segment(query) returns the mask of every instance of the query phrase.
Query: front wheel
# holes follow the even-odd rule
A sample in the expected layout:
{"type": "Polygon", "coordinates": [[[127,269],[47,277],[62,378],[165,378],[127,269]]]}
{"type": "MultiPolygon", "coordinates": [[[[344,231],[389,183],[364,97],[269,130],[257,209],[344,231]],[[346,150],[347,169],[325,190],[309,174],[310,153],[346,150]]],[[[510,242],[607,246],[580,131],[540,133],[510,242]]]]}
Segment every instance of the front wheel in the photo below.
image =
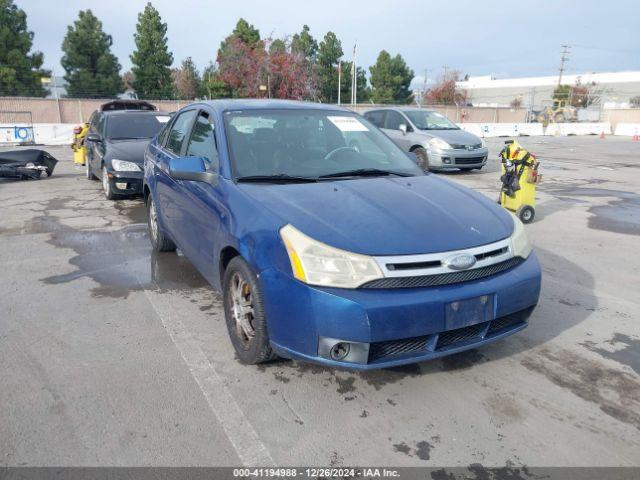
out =
{"type": "Polygon", "coordinates": [[[246,364],[257,364],[267,362],[277,358],[270,346],[266,320],[263,306],[261,290],[257,278],[243,258],[238,256],[230,261],[224,273],[223,286],[223,297],[226,322],[231,341],[239,360],[246,364]]]}
{"type": "Polygon", "coordinates": [[[105,197],[109,200],[113,200],[117,197],[116,196],[113,192],[111,182],[109,181],[108,174],[106,167],[105,165],[102,170],[102,184],[105,197]]]}
{"type": "Polygon", "coordinates": [[[429,171],[429,163],[428,154],[426,150],[426,149],[420,147],[413,150],[417,158],[417,163],[420,168],[425,171],[429,171]]]}

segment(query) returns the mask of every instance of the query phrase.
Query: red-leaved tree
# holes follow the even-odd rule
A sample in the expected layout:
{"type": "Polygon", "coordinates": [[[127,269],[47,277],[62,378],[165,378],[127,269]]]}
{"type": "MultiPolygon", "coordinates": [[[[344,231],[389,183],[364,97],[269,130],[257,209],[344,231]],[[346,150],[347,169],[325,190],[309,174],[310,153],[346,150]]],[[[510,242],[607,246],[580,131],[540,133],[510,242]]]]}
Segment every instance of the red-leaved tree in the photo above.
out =
{"type": "Polygon", "coordinates": [[[307,97],[313,83],[313,79],[305,59],[302,55],[296,52],[292,52],[289,45],[284,48],[270,49],[266,48],[271,41],[267,39],[254,46],[250,46],[237,38],[233,37],[228,39],[224,50],[218,54],[219,73],[220,79],[230,86],[233,91],[234,96],[251,98],[262,97],[267,97],[287,99],[301,99],[307,97]]]}
{"type": "Polygon", "coordinates": [[[448,105],[465,105],[467,98],[467,92],[456,87],[456,83],[459,78],[459,71],[452,71],[440,77],[437,83],[427,91],[426,99],[429,104],[448,105]]]}

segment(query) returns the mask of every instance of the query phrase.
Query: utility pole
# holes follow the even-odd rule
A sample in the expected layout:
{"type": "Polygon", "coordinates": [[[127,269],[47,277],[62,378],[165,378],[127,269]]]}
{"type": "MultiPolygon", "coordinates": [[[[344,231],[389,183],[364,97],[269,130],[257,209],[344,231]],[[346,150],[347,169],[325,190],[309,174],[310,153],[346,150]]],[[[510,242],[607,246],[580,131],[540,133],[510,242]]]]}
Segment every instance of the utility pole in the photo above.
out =
{"type": "Polygon", "coordinates": [[[444,77],[446,78],[449,68],[449,66],[447,65],[446,65],[442,66],[442,67],[444,71],[444,77]]]}
{"type": "Polygon", "coordinates": [[[429,69],[425,68],[424,73],[424,79],[422,92],[421,99],[421,105],[424,105],[426,97],[427,87],[427,78],[428,70],[429,69]]]}
{"type": "Polygon", "coordinates": [[[559,70],[559,73],[558,86],[561,86],[562,81],[562,77],[565,69],[565,62],[569,61],[570,46],[568,45],[561,45],[562,49],[561,54],[561,62],[559,70]]]}
{"type": "Polygon", "coordinates": [[[337,99],[338,101],[338,105],[342,104],[341,103],[341,59],[339,59],[338,62],[338,90],[337,95],[338,95],[337,99]]]}

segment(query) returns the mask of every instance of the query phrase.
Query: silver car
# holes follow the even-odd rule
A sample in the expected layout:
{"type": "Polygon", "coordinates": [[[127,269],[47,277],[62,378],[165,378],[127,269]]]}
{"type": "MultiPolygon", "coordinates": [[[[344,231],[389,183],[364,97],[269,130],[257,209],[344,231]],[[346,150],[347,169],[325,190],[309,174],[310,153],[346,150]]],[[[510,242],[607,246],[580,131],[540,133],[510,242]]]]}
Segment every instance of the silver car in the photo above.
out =
{"type": "Polygon", "coordinates": [[[375,125],[381,129],[398,145],[405,151],[415,153],[419,164],[424,170],[475,169],[480,169],[486,164],[488,152],[483,140],[475,135],[462,130],[443,115],[437,112],[420,108],[385,108],[367,111],[364,116],[375,125]]]}

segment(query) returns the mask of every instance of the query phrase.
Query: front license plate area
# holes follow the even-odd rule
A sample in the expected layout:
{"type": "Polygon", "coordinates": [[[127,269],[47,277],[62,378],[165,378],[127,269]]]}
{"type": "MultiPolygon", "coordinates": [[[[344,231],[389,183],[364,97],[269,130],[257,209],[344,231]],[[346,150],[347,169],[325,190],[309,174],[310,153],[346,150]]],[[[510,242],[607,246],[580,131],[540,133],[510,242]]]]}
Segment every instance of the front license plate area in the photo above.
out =
{"type": "Polygon", "coordinates": [[[494,316],[494,296],[492,294],[448,303],[445,306],[445,320],[446,330],[456,329],[493,320],[494,316]]]}

